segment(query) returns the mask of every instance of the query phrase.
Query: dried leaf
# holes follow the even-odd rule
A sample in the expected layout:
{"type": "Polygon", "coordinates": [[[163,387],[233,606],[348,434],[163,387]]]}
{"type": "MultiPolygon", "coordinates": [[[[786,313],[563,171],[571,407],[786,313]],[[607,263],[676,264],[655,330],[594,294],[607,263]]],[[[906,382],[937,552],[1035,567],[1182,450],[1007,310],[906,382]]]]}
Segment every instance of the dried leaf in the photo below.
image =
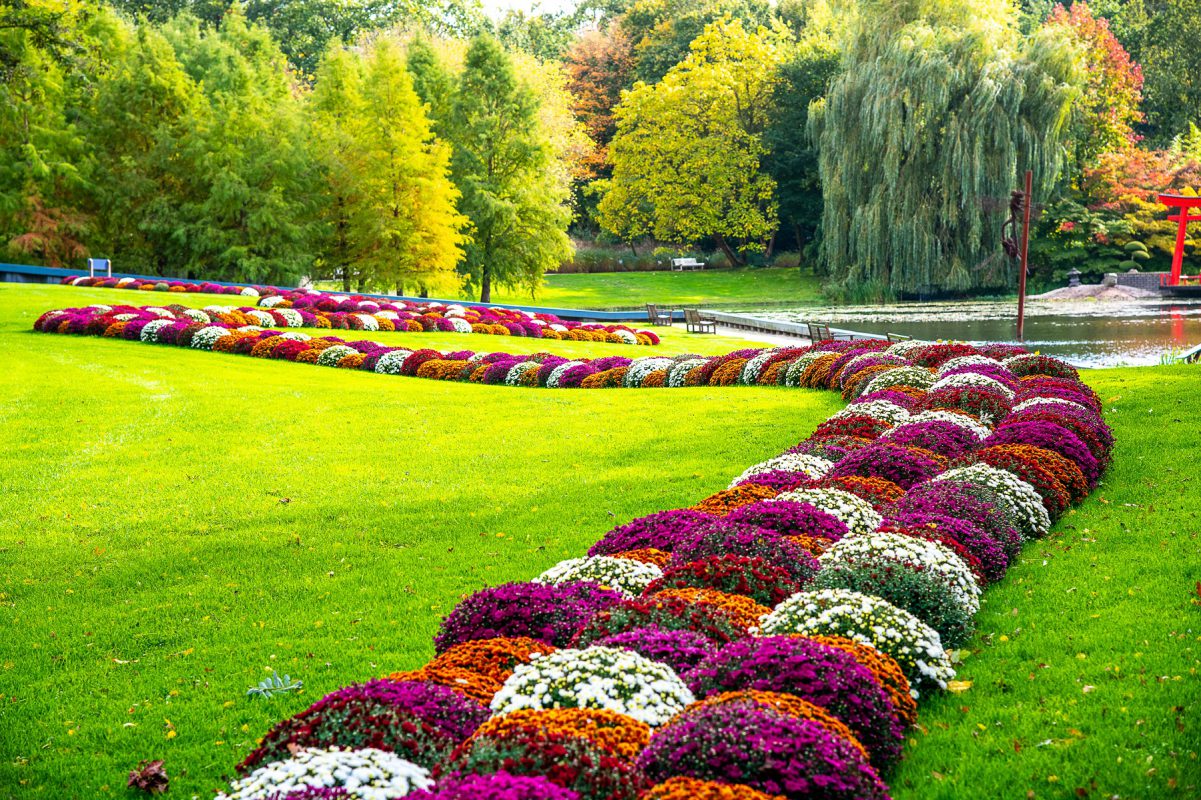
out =
{"type": "Polygon", "coordinates": [[[143,760],[136,769],[130,772],[127,784],[129,788],[139,789],[150,794],[161,794],[167,792],[169,779],[164,767],[164,762],[160,760],[147,761],[143,760]]]}

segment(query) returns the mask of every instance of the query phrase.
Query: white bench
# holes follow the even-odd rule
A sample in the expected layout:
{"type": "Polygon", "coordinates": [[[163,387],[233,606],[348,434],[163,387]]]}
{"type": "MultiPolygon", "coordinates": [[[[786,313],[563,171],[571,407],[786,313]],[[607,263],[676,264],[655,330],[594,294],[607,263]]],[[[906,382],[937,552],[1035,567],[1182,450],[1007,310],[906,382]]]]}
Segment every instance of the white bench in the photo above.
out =
{"type": "Polygon", "coordinates": [[[686,269],[702,269],[706,266],[706,262],[702,262],[693,257],[686,257],[682,258],[671,258],[671,271],[682,271],[686,269]]]}

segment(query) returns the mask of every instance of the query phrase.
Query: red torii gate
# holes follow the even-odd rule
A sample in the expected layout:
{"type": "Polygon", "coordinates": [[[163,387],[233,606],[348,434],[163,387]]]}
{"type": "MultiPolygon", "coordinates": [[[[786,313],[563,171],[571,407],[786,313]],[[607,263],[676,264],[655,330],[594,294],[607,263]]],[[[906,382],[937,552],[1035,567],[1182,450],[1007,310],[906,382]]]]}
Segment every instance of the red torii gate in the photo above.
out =
{"type": "Polygon", "coordinates": [[[1191,215],[1190,211],[1195,208],[1201,209],[1201,196],[1189,196],[1169,194],[1159,194],[1159,202],[1171,208],[1179,209],[1179,213],[1175,215],[1168,215],[1167,220],[1179,222],[1171,270],[1167,285],[1177,287],[1180,283],[1185,243],[1187,236],[1187,229],[1190,222],[1201,222],[1201,213],[1191,215]]]}

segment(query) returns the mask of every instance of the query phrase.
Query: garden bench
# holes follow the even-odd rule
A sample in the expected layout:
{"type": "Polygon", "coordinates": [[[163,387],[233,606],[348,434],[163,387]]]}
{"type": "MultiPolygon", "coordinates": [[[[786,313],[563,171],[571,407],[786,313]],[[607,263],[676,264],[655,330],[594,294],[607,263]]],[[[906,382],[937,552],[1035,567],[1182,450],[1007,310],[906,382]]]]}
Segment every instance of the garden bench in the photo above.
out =
{"type": "Polygon", "coordinates": [[[905,335],[893,333],[887,333],[886,336],[888,341],[892,343],[905,341],[909,341],[913,337],[905,335]]]}
{"type": "Polygon", "coordinates": [[[684,312],[687,332],[694,333],[711,333],[716,334],[716,322],[702,318],[698,309],[685,309],[684,312]]]}
{"type": "Polygon", "coordinates": [[[659,326],[670,326],[673,324],[672,311],[670,308],[660,311],[656,304],[646,304],[648,320],[654,325],[659,326]]]}
{"type": "Polygon", "coordinates": [[[682,271],[686,269],[703,269],[707,263],[699,261],[693,257],[684,257],[682,258],[671,258],[671,271],[682,271]]]}

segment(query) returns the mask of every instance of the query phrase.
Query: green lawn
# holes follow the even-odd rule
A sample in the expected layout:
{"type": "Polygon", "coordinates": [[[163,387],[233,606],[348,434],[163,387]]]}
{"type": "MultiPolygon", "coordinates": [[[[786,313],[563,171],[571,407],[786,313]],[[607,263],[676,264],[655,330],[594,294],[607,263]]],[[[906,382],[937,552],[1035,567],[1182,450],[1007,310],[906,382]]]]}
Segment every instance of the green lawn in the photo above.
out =
{"type": "Polygon", "coordinates": [[[640,308],[648,303],[736,308],[770,305],[806,305],[821,302],[820,280],[809,273],[796,268],[752,268],[673,272],[642,272],[546,275],[543,287],[532,302],[528,292],[493,291],[494,302],[596,309],[617,309],[640,308]]]}
{"type": "MultiPolygon", "coordinates": [[[[425,662],[437,622],[461,594],[486,584],[529,578],[561,558],[578,555],[616,520],[688,504],[723,486],[746,466],[794,444],[842,403],[831,393],[752,388],[559,392],[404,379],[125,342],[28,333],[33,318],[50,307],[98,302],[120,291],[0,286],[0,521],[0,799],[125,797],[124,774],[142,758],[165,758],[174,796],[207,795],[271,723],[343,684],[425,662]],[[304,695],[252,701],[244,693],[273,667],[305,681],[304,695]]],[[[1102,488],[986,595],[979,636],[961,671],[971,690],[925,702],[906,760],[889,780],[899,798],[1069,797],[1196,798],[1201,784],[1197,753],[1199,607],[1191,603],[1201,572],[1195,463],[1201,435],[1191,423],[1198,372],[1190,367],[1099,371],[1087,376],[1103,395],[1118,439],[1117,459],[1102,488]]],[[[461,336],[480,345],[435,345],[508,350],[532,340],[461,336]]],[[[608,354],[637,349],[547,341],[608,354]]],[[[679,332],[680,349],[702,349],[679,332]]]]}

